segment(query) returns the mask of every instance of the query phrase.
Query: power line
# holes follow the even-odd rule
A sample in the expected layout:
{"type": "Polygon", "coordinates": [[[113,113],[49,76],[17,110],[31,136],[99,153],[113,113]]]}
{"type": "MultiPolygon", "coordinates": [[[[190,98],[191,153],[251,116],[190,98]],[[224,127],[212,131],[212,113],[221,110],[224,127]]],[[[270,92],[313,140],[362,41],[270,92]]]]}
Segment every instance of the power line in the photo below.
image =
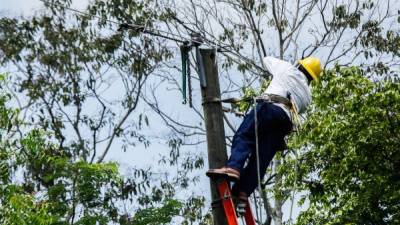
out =
{"type": "Polygon", "coordinates": [[[181,38],[179,39],[172,37],[171,37],[158,33],[152,31],[144,28],[145,27],[137,27],[130,24],[125,24],[123,23],[119,25],[119,30],[126,29],[131,29],[144,33],[159,37],[173,41],[175,41],[181,43],[189,43],[189,41],[181,38]]]}
{"type": "Polygon", "coordinates": [[[120,29],[125,29],[123,28],[131,29],[135,30],[155,36],[161,37],[162,38],[167,39],[181,43],[190,42],[190,39],[182,37],[179,36],[169,32],[152,28],[153,29],[148,29],[144,26],[142,25],[132,24],[122,23],[108,19],[105,19],[99,16],[98,16],[85,12],[66,6],[59,3],[55,3],[49,2],[45,0],[38,0],[46,4],[51,5],[57,5],[69,11],[86,16],[96,18],[100,20],[103,20],[113,24],[118,25],[120,29]],[[171,37],[166,35],[176,36],[175,37],[171,37]],[[163,33],[167,35],[160,34],[163,33]]]}
{"type": "MultiPolygon", "coordinates": [[[[218,51],[223,52],[227,52],[238,58],[262,71],[267,73],[267,76],[271,74],[263,68],[254,63],[252,60],[234,51],[232,51],[228,45],[222,45],[220,41],[213,41],[204,37],[201,38],[206,42],[204,43],[200,43],[195,40],[183,37],[180,36],[167,31],[151,28],[153,29],[148,29],[142,25],[122,23],[107,19],[88,13],[57,3],[49,2],[45,0],[38,0],[45,4],[52,5],[57,5],[67,10],[83,15],[90,17],[96,18],[100,20],[104,20],[108,22],[119,26],[119,29],[132,29],[144,33],[173,41],[180,43],[186,44],[188,43],[192,43],[196,45],[203,44],[208,44],[209,47],[218,47],[218,51]]],[[[185,23],[177,18],[175,18],[181,25],[185,23]]],[[[185,28],[193,32],[194,30],[184,25],[185,28]]]]}

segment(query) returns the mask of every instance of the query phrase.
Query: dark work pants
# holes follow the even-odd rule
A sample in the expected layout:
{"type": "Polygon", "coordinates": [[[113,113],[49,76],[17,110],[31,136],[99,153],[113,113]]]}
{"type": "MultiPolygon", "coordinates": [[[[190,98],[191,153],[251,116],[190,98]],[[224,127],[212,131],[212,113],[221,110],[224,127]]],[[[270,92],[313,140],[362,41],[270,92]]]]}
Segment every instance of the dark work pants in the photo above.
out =
{"type": "MultiPolygon", "coordinates": [[[[261,180],[264,177],[267,167],[277,151],[282,151],[285,147],[284,137],[292,130],[292,124],[289,117],[281,107],[269,102],[262,102],[257,104],[258,137],[259,145],[260,173],[261,180]]],[[[255,126],[254,110],[251,110],[251,112],[245,116],[244,120],[235,134],[233,140],[230,159],[227,162],[227,166],[238,170],[241,172],[240,181],[234,185],[233,192],[243,191],[249,196],[256,188],[258,184],[257,171],[256,146],[255,131],[255,126]],[[246,166],[244,168],[247,159],[249,160],[246,166]]]]}

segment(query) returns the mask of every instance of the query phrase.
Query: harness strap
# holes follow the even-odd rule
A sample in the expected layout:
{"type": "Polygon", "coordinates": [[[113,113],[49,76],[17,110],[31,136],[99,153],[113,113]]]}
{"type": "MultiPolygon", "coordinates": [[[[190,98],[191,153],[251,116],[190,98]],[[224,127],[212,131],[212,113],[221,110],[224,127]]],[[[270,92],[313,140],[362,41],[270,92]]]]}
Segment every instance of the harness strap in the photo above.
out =
{"type": "MultiPolygon", "coordinates": [[[[258,187],[258,191],[261,198],[262,192],[261,183],[260,166],[259,147],[258,125],[257,106],[257,102],[258,104],[257,98],[254,98],[253,106],[254,114],[255,135],[256,159],[257,175],[258,187]]],[[[259,221],[262,221],[262,217],[261,206],[260,208],[260,217],[259,221]]],[[[256,215],[258,215],[257,213],[256,215]]]]}
{"type": "MultiPolygon", "coordinates": [[[[249,102],[249,103],[253,102],[253,105],[256,101],[257,103],[266,101],[269,102],[281,104],[285,107],[286,107],[290,114],[291,119],[294,126],[293,125],[293,130],[297,130],[299,128],[300,124],[300,120],[297,108],[293,101],[290,97],[288,98],[273,94],[263,94],[263,95],[253,98],[249,97],[245,98],[238,99],[240,98],[232,98],[222,99],[215,97],[209,97],[204,99],[202,103],[202,105],[215,103],[227,103],[236,104],[240,102],[249,102]]],[[[223,106],[223,111],[226,112],[234,112],[237,116],[242,116],[242,114],[238,113],[235,112],[224,107],[223,106]]]]}
{"type": "Polygon", "coordinates": [[[238,103],[243,101],[247,102],[251,102],[255,100],[258,102],[265,101],[267,101],[277,103],[281,103],[283,104],[290,109],[292,107],[292,103],[288,98],[273,94],[264,94],[260,96],[255,98],[250,97],[244,98],[238,99],[240,98],[233,98],[221,99],[216,97],[212,98],[205,98],[202,104],[213,103],[234,103],[232,104],[238,103]]]}
{"type": "Polygon", "coordinates": [[[269,94],[264,94],[256,98],[256,100],[267,101],[275,103],[278,103],[283,104],[289,111],[293,106],[292,102],[288,99],[288,98],[280,96],[281,95],[269,94]]]}

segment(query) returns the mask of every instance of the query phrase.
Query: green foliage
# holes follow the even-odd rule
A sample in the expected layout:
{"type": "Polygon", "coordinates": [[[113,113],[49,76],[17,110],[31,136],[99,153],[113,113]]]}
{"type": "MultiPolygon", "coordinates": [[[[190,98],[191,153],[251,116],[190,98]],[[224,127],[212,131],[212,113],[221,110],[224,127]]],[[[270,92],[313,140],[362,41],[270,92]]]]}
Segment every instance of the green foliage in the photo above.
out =
{"type": "MultiPolygon", "coordinates": [[[[98,161],[103,161],[108,151],[99,146],[98,139],[104,134],[110,144],[118,139],[123,139],[122,150],[137,143],[148,146],[149,142],[139,131],[142,124],[129,119],[135,112],[144,83],[161,62],[170,58],[172,54],[164,45],[136,30],[120,30],[117,24],[108,22],[111,20],[123,23],[133,23],[151,28],[154,22],[160,18],[168,19],[159,11],[153,9],[153,0],[137,1],[130,0],[112,1],[92,1],[82,14],[65,10],[72,3],[67,0],[56,0],[46,4],[41,12],[30,18],[12,18],[4,17],[0,19],[0,65],[5,66],[14,66],[20,69],[13,75],[12,86],[16,96],[30,100],[30,107],[26,110],[32,122],[45,131],[51,131],[62,149],[75,158],[93,162],[98,157],[98,161]],[[67,136],[73,132],[76,137],[72,138],[67,136]],[[101,156],[96,156],[100,152],[106,152],[101,156]],[[132,126],[124,126],[129,121],[132,126]],[[116,88],[112,84],[121,85],[116,88]],[[74,116],[70,114],[74,110],[74,116]]],[[[144,122],[149,123],[145,114],[144,122]]]]}
{"type": "MultiPolygon", "coordinates": [[[[259,96],[265,91],[268,86],[270,82],[270,80],[264,80],[261,85],[261,87],[256,89],[250,86],[248,87],[243,87],[242,90],[243,94],[241,98],[245,99],[252,98],[259,96]]],[[[240,112],[246,112],[252,104],[251,102],[243,101],[235,105],[232,105],[240,112]]]]}
{"type": "Polygon", "coordinates": [[[300,203],[309,202],[308,210],[302,212],[296,224],[400,224],[400,177],[398,172],[400,168],[400,151],[399,147],[400,139],[400,83],[388,81],[373,82],[363,76],[362,71],[355,67],[348,68],[338,68],[326,72],[313,90],[313,106],[309,111],[307,120],[300,132],[293,137],[291,143],[291,148],[298,148],[298,160],[288,157],[280,172],[285,176],[286,187],[290,189],[294,187],[307,193],[300,203]]]}
{"type": "Polygon", "coordinates": [[[0,220],[1,224],[12,225],[48,225],[53,224],[58,218],[50,213],[51,209],[51,205],[46,201],[37,201],[32,194],[28,194],[24,193],[22,187],[14,185],[9,185],[5,187],[2,185],[2,196],[1,202],[3,203],[0,209],[0,220]]]}
{"type": "Polygon", "coordinates": [[[136,213],[131,224],[140,225],[156,225],[167,224],[171,223],[173,216],[179,215],[180,210],[182,206],[182,204],[178,201],[168,199],[170,200],[165,200],[162,207],[151,207],[146,209],[140,210],[136,213]]]}
{"type": "MultiPolygon", "coordinates": [[[[105,1],[92,1],[82,14],[65,10],[72,2],[68,0],[55,0],[44,4],[46,8],[31,17],[14,19],[6,17],[0,18],[0,66],[19,68],[10,78],[10,84],[13,94],[29,102],[29,106],[23,108],[27,121],[17,121],[19,109],[10,109],[5,106],[11,95],[5,93],[0,96],[0,185],[3,191],[11,185],[21,188],[21,196],[17,202],[30,205],[14,213],[29,216],[37,215],[47,219],[53,224],[86,224],[131,223],[134,212],[124,212],[122,204],[131,204],[154,188],[158,190],[157,198],[152,200],[162,208],[164,198],[172,198],[176,192],[164,187],[156,188],[158,181],[153,183],[150,170],[131,168],[135,175],[131,178],[122,177],[119,173],[117,163],[102,163],[111,147],[118,149],[113,143],[122,139],[121,149],[133,148],[138,142],[148,147],[150,142],[140,131],[144,125],[149,126],[150,122],[146,114],[140,114],[138,123],[132,119],[139,102],[139,97],[146,81],[157,68],[161,62],[171,58],[172,54],[165,44],[142,33],[138,30],[120,30],[117,24],[108,21],[141,25],[151,28],[158,19],[168,20],[168,16],[154,9],[154,0],[135,1],[131,0],[105,1]]],[[[5,191],[0,197],[0,211],[11,202],[5,191]]],[[[0,215],[0,224],[12,224],[12,213],[0,215]]],[[[203,163],[201,159],[194,165],[199,168],[203,163]]]]}
{"type": "Polygon", "coordinates": [[[204,207],[206,200],[205,196],[199,197],[191,196],[185,203],[182,208],[182,215],[185,220],[180,224],[185,225],[187,225],[192,224],[196,222],[200,225],[204,225],[213,224],[212,219],[211,212],[208,212],[204,214],[204,207]]]}
{"type": "Polygon", "coordinates": [[[87,225],[96,224],[107,224],[111,222],[123,224],[165,224],[170,222],[174,216],[180,215],[181,203],[170,198],[166,201],[165,195],[173,195],[173,187],[166,184],[159,189],[154,189],[157,197],[148,200],[147,205],[157,205],[157,207],[143,208],[136,212],[123,213],[118,205],[126,200],[132,201],[134,195],[144,192],[149,185],[147,181],[139,185],[138,180],[146,176],[146,172],[142,171],[135,175],[136,182],[131,179],[125,179],[119,173],[117,164],[112,162],[104,163],[91,163],[81,159],[75,159],[66,151],[53,143],[54,139],[51,132],[47,132],[40,129],[29,129],[25,122],[18,120],[19,110],[11,109],[7,106],[11,96],[0,90],[0,177],[0,223],[7,225],[83,224],[87,225]],[[19,137],[15,134],[15,130],[22,127],[26,133],[19,137]]]}
{"type": "MultiPolygon", "coordinates": [[[[18,114],[19,110],[10,108],[6,106],[10,99],[10,95],[1,89],[0,94],[0,179],[0,223],[8,225],[9,224],[15,225],[24,224],[52,224],[58,217],[50,214],[51,206],[48,201],[35,199],[34,193],[23,184],[19,184],[11,181],[15,180],[15,174],[19,166],[23,163],[17,151],[18,140],[13,140],[11,134],[15,131],[15,127],[19,125],[18,114]]],[[[4,85],[6,75],[0,73],[0,88],[4,85]]]]}
{"type": "Polygon", "coordinates": [[[10,153],[8,160],[9,170],[14,169],[30,171],[24,174],[24,181],[22,185],[17,185],[10,181],[0,184],[2,191],[1,198],[2,206],[0,210],[2,224],[46,224],[62,223],[68,218],[74,217],[78,212],[75,212],[77,206],[83,207],[83,215],[76,216],[76,220],[78,224],[92,224],[95,222],[100,222],[100,224],[106,224],[110,221],[117,221],[119,216],[116,208],[114,204],[119,198],[120,189],[123,182],[122,177],[119,175],[116,163],[106,163],[92,164],[82,161],[72,162],[67,156],[63,155],[55,150],[53,145],[46,140],[43,132],[37,130],[33,130],[20,140],[16,140],[14,145],[10,145],[7,147],[10,153]],[[81,222],[89,220],[93,222],[81,222]],[[20,145],[17,149],[15,145],[20,145]],[[27,221],[24,223],[19,221],[27,221]]]}
{"type": "Polygon", "coordinates": [[[340,5],[335,8],[334,9],[332,22],[330,24],[335,30],[339,30],[340,28],[344,28],[348,27],[353,29],[358,27],[360,23],[360,20],[362,12],[361,11],[357,9],[352,12],[348,12],[346,8],[346,5],[340,5]]]}

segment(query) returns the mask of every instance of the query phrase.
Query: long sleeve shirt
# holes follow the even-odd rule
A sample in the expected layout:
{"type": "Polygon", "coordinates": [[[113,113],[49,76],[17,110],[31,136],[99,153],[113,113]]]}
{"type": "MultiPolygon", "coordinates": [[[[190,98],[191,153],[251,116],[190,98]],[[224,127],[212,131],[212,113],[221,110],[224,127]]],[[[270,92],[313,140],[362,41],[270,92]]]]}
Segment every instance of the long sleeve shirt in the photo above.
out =
{"type": "MultiPolygon", "coordinates": [[[[311,94],[307,79],[305,75],[294,66],[288,62],[272,57],[264,57],[263,62],[268,71],[272,74],[273,77],[270,84],[264,93],[267,94],[273,94],[288,98],[290,96],[296,107],[299,113],[304,112],[311,101],[311,94]]],[[[290,116],[290,112],[282,105],[280,105],[286,112],[290,116]]]]}

